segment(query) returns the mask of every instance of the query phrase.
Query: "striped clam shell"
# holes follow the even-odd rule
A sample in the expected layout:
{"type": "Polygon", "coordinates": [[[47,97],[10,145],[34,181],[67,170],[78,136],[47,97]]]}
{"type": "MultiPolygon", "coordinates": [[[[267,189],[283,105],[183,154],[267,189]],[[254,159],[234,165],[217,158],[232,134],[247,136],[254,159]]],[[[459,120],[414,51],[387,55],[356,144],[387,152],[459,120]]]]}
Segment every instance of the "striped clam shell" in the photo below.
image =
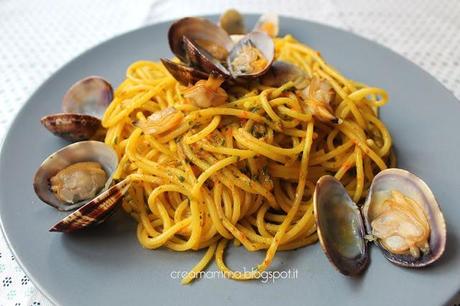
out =
{"type": "Polygon", "coordinates": [[[62,102],[62,112],[48,115],[41,118],[41,122],[43,126],[55,135],[71,142],[75,142],[84,140],[95,139],[101,134],[105,134],[105,130],[101,126],[101,119],[105,111],[113,99],[113,89],[110,83],[101,77],[97,76],[89,76],[73,84],[68,90],[64,96],[62,102]]]}
{"type": "Polygon", "coordinates": [[[102,128],[100,119],[90,115],[71,113],[61,113],[44,116],[41,120],[42,125],[55,135],[72,142],[76,142],[91,139],[95,135],[98,130],[102,128]]]}
{"type": "Polygon", "coordinates": [[[115,210],[118,206],[119,200],[122,198],[129,188],[131,183],[130,180],[125,179],[110,188],[77,210],[60,221],[48,230],[52,232],[74,232],[86,228],[90,226],[99,224],[105,221],[115,210]]]}

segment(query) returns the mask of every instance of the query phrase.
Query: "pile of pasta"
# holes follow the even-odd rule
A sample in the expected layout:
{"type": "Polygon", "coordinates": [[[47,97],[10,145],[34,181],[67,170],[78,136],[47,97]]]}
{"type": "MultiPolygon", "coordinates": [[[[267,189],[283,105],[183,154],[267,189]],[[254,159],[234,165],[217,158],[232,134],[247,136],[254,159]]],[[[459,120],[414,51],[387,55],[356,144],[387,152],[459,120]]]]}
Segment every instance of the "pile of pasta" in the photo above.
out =
{"type": "Polygon", "coordinates": [[[183,93],[187,88],[175,80],[159,62],[139,61],[132,64],[127,71],[126,79],[116,90],[114,99],[105,114],[102,122],[107,131],[105,142],[116,150],[121,160],[113,178],[118,180],[129,178],[133,183],[122,204],[125,211],[138,221],[137,237],[142,246],[149,249],[164,247],[174,251],[206,250],[201,260],[181,282],[185,284],[191,282],[214,258],[218,267],[227,277],[235,279],[254,279],[270,266],[276,252],[304,247],[317,241],[316,227],[312,207],[312,197],[317,179],[326,174],[333,175],[345,185],[354,201],[362,201],[375,174],[395,163],[390,134],[378,116],[378,108],[386,103],[388,98],[385,91],[348,79],[326,63],[317,51],[287,35],[275,39],[275,58],[296,65],[308,75],[328,82],[335,93],[331,105],[334,115],[341,120],[335,124],[319,120],[303,106],[307,101],[297,94],[295,84],[289,82],[279,87],[263,86],[256,80],[225,87],[229,99],[224,105],[200,108],[188,102],[183,93]],[[239,273],[230,269],[224,261],[225,250],[230,241],[251,251],[266,251],[265,260],[251,271],[239,273]],[[169,122],[164,122],[164,131],[152,135],[141,128],[151,115],[172,107],[183,115],[168,129],[169,122]]]}

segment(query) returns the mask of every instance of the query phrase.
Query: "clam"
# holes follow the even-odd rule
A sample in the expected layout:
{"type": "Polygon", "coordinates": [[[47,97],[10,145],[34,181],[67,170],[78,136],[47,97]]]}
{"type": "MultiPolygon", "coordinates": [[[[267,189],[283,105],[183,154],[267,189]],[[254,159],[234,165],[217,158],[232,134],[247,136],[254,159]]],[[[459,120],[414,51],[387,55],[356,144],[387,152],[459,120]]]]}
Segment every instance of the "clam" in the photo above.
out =
{"type": "Polygon", "coordinates": [[[43,202],[56,208],[62,211],[68,211],[82,206],[91,200],[100,193],[108,189],[112,182],[112,175],[118,164],[118,157],[115,151],[110,147],[102,142],[94,141],[82,141],[67,146],[50,155],[49,157],[45,159],[35,174],[33,185],[37,195],[43,202]]]}
{"type": "Polygon", "coordinates": [[[222,14],[219,19],[219,23],[218,25],[222,28],[230,35],[234,35],[245,34],[246,30],[245,29],[244,21],[242,16],[237,10],[233,9],[229,9],[222,14]]]}
{"type": "Polygon", "coordinates": [[[374,179],[362,211],[367,231],[371,238],[380,248],[387,259],[396,264],[408,267],[422,267],[430,264],[439,259],[445,250],[446,240],[446,224],[441,210],[432,192],[426,183],[414,174],[404,170],[394,168],[380,172],[374,179]],[[398,227],[394,228],[396,223],[398,227]]]}
{"type": "Polygon", "coordinates": [[[58,113],[45,116],[41,119],[41,123],[52,133],[69,141],[73,142],[95,138],[102,129],[100,119],[103,115],[106,108],[111,102],[113,98],[113,90],[111,85],[107,81],[100,77],[94,76],[90,76],[79,81],[72,85],[63,98],[62,105],[62,113],[58,113]]]}
{"type": "Polygon", "coordinates": [[[315,216],[317,225],[317,231],[321,247],[333,265],[342,273],[346,275],[355,275],[360,273],[367,267],[369,259],[367,245],[364,239],[365,233],[365,227],[358,208],[356,204],[354,203],[341,183],[332,176],[323,176],[318,180],[313,199],[315,216]]]}
{"type": "Polygon", "coordinates": [[[42,125],[55,135],[71,142],[91,139],[101,127],[101,122],[98,118],[88,115],[72,113],[58,113],[45,116],[41,118],[42,125]]]}
{"type": "Polygon", "coordinates": [[[257,31],[264,32],[268,35],[273,38],[277,37],[279,33],[279,18],[277,14],[273,13],[267,13],[263,15],[262,15],[257,22],[253,30],[253,31],[257,31]]]}
{"type": "Polygon", "coordinates": [[[274,46],[273,41],[267,34],[260,32],[251,32],[234,42],[225,30],[209,21],[201,18],[186,17],[175,22],[170,28],[168,34],[170,47],[173,53],[181,60],[184,65],[165,60],[162,62],[174,78],[183,84],[190,84],[198,78],[205,79],[213,72],[221,74],[224,78],[231,79],[257,77],[265,73],[270,67],[274,58],[274,46]]]}
{"type": "Polygon", "coordinates": [[[192,17],[187,17],[179,20],[172,24],[168,32],[168,37],[170,48],[175,55],[184,63],[188,63],[187,54],[183,42],[183,37],[187,37],[188,39],[192,40],[218,60],[224,61],[233,46],[233,42],[224,30],[210,21],[202,18],[192,17]]]}
{"type": "Polygon", "coordinates": [[[243,37],[232,49],[227,59],[227,66],[233,78],[246,77],[257,77],[265,73],[270,67],[274,59],[274,44],[272,39],[266,34],[262,32],[251,32],[243,37]]]}
{"type": "MultiPolygon", "coordinates": [[[[229,9],[220,16],[218,25],[222,28],[232,37],[234,35],[239,36],[246,33],[245,28],[243,16],[235,9],[229,9]]],[[[252,31],[255,32],[255,31],[264,32],[268,35],[273,38],[277,37],[279,33],[279,18],[277,14],[269,12],[264,14],[260,16],[254,27],[252,31]]]]}
{"type": "Polygon", "coordinates": [[[346,275],[355,275],[360,273],[366,268],[369,258],[367,247],[367,241],[374,241],[389,261],[400,266],[417,268],[426,266],[438,260],[444,252],[446,241],[446,227],[443,215],[433,194],[427,185],[419,178],[406,170],[398,169],[387,169],[376,175],[371,185],[368,196],[361,211],[349,196],[346,190],[340,182],[331,176],[324,176],[318,180],[313,199],[315,216],[317,223],[319,240],[324,251],[334,266],[342,273],[346,275]]]}
{"type": "Polygon", "coordinates": [[[188,38],[189,37],[184,36],[183,38],[184,46],[189,62],[192,67],[199,67],[200,71],[210,74],[211,72],[216,71],[226,77],[230,77],[230,74],[226,67],[217,59],[212,56],[208,51],[201,47],[195,42],[188,38]]]}

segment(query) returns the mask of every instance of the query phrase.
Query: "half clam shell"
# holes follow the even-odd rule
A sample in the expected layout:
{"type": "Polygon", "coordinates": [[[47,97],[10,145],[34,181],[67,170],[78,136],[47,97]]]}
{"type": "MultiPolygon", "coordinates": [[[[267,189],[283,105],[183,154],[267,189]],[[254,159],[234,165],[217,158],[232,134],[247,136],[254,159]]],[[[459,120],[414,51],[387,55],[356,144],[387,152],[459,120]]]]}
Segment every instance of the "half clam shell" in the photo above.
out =
{"type": "Polygon", "coordinates": [[[357,206],[352,200],[343,186],[338,180],[331,176],[327,175],[320,178],[317,183],[313,198],[314,212],[316,220],[319,240],[322,248],[332,264],[343,274],[348,275],[356,275],[360,273],[367,267],[369,259],[367,244],[364,239],[365,233],[364,224],[357,206]]]}
{"type": "Polygon", "coordinates": [[[102,117],[106,109],[113,99],[113,89],[110,83],[101,77],[97,76],[89,76],[74,83],[64,95],[62,103],[62,109],[64,113],[73,113],[90,115],[98,118],[102,117]]]}
{"type": "Polygon", "coordinates": [[[373,231],[372,226],[373,217],[371,213],[374,205],[378,205],[382,203],[389,191],[395,190],[414,200],[422,208],[430,226],[429,248],[429,252],[421,254],[421,257],[416,258],[409,254],[393,254],[386,249],[378,239],[374,241],[380,248],[387,259],[395,264],[407,267],[421,267],[429,265],[439,259],[444,252],[446,243],[446,224],[441,210],[432,192],[426,183],[421,179],[415,175],[405,170],[393,168],[383,171],[376,175],[370,188],[369,194],[363,207],[362,211],[367,231],[371,235],[373,231]]]}
{"type": "Polygon", "coordinates": [[[227,66],[233,78],[246,77],[257,77],[265,73],[270,67],[274,59],[274,44],[272,39],[266,34],[262,32],[250,32],[241,39],[238,42],[231,51],[227,59],[227,66]],[[248,54],[254,51],[263,57],[264,62],[263,66],[256,69],[252,69],[246,70],[246,67],[251,67],[255,63],[252,55],[248,54]],[[234,64],[241,59],[244,65],[239,64],[234,64]]]}
{"type": "Polygon", "coordinates": [[[71,204],[62,202],[56,196],[50,188],[50,180],[60,171],[71,165],[81,162],[98,162],[107,175],[107,180],[104,187],[100,192],[107,190],[110,186],[112,182],[112,176],[118,164],[118,157],[115,151],[110,147],[104,143],[96,141],[82,141],[67,146],[52,154],[47,158],[43,162],[35,174],[33,183],[34,189],[39,198],[45,203],[63,211],[68,211],[79,207],[87,203],[88,200],[71,204]]]}
{"type": "Polygon", "coordinates": [[[96,134],[98,130],[102,128],[100,119],[90,115],[70,113],[59,113],[45,116],[40,120],[43,126],[44,126],[52,133],[57,136],[72,142],[75,142],[90,139],[96,134]]]}
{"type": "Polygon", "coordinates": [[[234,35],[245,34],[246,32],[243,16],[236,10],[234,9],[229,9],[226,11],[220,16],[218,25],[222,28],[230,35],[234,35]]]}

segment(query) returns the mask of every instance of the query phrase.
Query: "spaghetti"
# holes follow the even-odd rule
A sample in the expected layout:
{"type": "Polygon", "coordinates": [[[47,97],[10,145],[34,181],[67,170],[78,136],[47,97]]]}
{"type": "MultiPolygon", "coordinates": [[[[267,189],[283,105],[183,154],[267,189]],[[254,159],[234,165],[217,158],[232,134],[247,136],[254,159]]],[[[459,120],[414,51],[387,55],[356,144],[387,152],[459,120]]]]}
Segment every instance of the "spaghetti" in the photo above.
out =
{"type": "Polygon", "coordinates": [[[126,80],[116,90],[114,99],[104,115],[103,125],[107,130],[106,143],[112,146],[121,158],[114,176],[115,180],[128,178],[133,182],[122,208],[138,221],[137,237],[143,247],[153,250],[163,246],[174,251],[182,251],[207,249],[202,259],[181,282],[188,283],[215,258],[218,267],[229,277],[235,279],[252,279],[268,268],[277,251],[291,250],[314,243],[317,239],[311,199],[317,179],[326,174],[332,174],[343,183],[355,201],[363,199],[375,174],[389,166],[394,166],[395,158],[391,148],[391,136],[377,114],[377,109],[387,102],[387,92],[346,78],[324,61],[318,52],[288,36],[275,39],[275,59],[291,63],[303,70],[310,78],[326,82],[334,92],[329,109],[341,121],[334,124],[326,122],[315,106],[315,99],[298,95],[294,82],[289,82],[279,87],[264,86],[255,80],[225,88],[229,98],[225,104],[203,108],[190,104],[184,94],[188,89],[176,81],[159,62],[137,61],[128,68],[126,80]],[[225,248],[230,240],[250,251],[266,250],[265,260],[251,272],[239,273],[231,271],[226,265],[224,259],[225,248]],[[162,115],[158,125],[147,132],[143,128],[152,114],[162,115]]]}

